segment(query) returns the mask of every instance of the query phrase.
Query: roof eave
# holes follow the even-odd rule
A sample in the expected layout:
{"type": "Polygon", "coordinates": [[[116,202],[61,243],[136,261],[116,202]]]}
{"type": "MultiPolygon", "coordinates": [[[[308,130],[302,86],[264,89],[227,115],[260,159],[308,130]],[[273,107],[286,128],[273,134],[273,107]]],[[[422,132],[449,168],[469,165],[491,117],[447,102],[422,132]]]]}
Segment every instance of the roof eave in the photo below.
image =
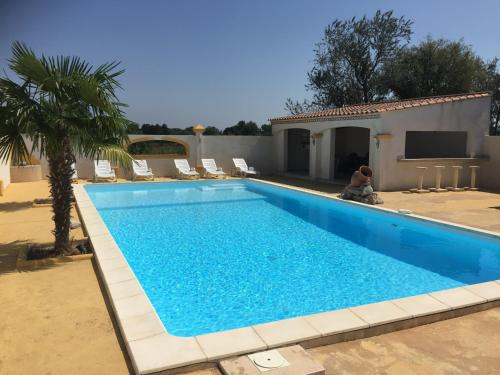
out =
{"type": "Polygon", "coordinates": [[[330,121],[343,121],[360,120],[380,118],[380,113],[373,114],[356,115],[344,116],[333,116],[313,118],[308,118],[286,119],[269,119],[271,125],[297,123],[323,122],[330,121]]]}

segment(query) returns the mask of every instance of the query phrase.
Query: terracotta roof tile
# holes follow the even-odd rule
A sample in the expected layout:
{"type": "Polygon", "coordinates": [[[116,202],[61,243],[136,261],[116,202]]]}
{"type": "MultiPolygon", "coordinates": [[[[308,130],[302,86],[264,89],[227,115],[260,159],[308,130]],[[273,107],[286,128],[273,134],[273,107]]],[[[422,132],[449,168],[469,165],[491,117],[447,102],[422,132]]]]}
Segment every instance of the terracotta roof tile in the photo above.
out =
{"type": "Polygon", "coordinates": [[[440,96],[402,100],[398,101],[390,101],[358,104],[335,108],[314,112],[310,112],[294,115],[279,117],[270,119],[272,124],[303,121],[322,121],[330,119],[334,119],[340,117],[354,117],[368,115],[417,107],[435,104],[439,104],[491,96],[491,92],[476,92],[464,94],[440,96]]]}

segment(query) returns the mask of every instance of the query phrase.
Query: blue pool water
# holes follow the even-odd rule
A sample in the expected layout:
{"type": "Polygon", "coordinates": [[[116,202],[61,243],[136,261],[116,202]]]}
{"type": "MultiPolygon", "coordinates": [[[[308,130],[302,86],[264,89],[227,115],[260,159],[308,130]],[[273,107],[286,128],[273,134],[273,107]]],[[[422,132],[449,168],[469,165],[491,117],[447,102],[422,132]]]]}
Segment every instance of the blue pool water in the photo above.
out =
{"type": "Polygon", "coordinates": [[[144,183],[84,186],[150,299],[169,333],[179,336],[191,336],[252,325],[260,323],[451,288],[500,278],[500,240],[490,237],[363,207],[252,181],[233,180],[162,183],[144,183]]]}

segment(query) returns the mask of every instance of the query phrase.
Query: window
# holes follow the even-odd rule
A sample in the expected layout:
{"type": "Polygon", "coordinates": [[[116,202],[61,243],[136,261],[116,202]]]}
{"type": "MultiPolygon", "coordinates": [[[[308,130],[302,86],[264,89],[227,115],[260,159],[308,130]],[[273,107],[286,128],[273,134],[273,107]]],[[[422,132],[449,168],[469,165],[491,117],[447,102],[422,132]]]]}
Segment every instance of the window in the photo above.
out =
{"type": "Polygon", "coordinates": [[[406,159],[432,158],[462,158],[466,156],[467,132],[449,131],[406,131],[405,156],[406,159]]]}
{"type": "Polygon", "coordinates": [[[150,140],[146,141],[140,141],[133,143],[128,146],[128,152],[133,155],[166,155],[183,156],[187,156],[187,152],[186,147],[182,144],[176,142],[164,140],[150,140]]]}

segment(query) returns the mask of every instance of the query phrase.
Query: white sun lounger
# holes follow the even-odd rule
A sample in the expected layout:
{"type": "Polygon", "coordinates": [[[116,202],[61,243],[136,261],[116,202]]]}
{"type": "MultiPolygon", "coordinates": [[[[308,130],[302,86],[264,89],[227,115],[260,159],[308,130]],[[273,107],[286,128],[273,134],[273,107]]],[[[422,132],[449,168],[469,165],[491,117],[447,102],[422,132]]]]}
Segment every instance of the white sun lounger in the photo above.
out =
{"type": "Polygon", "coordinates": [[[181,179],[184,178],[197,178],[199,177],[199,173],[195,170],[195,168],[190,167],[189,162],[185,159],[174,159],[174,163],[177,170],[177,177],[181,179]]]}
{"type": "Polygon", "coordinates": [[[94,181],[101,180],[105,180],[116,181],[116,176],[114,171],[111,167],[111,163],[107,160],[94,160],[94,181]]]}
{"type": "Polygon", "coordinates": [[[133,174],[133,180],[140,179],[154,179],[154,175],[150,167],[149,169],[146,160],[133,160],[132,162],[133,174]]]}
{"type": "Polygon", "coordinates": [[[71,178],[73,182],[77,182],[78,178],[78,176],[76,168],[76,163],[72,163],[71,167],[73,171],[72,177],[71,178]]]}
{"type": "Polygon", "coordinates": [[[252,167],[248,167],[244,158],[233,158],[233,162],[235,166],[236,170],[237,173],[243,176],[247,176],[249,175],[256,176],[260,173],[257,171],[252,167]]]}
{"type": "Polygon", "coordinates": [[[205,171],[205,176],[208,177],[216,178],[221,177],[226,177],[226,175],[222,168],[218,168],[216,164],[214,159],[201,159],[202,165],[205,171]]]}

